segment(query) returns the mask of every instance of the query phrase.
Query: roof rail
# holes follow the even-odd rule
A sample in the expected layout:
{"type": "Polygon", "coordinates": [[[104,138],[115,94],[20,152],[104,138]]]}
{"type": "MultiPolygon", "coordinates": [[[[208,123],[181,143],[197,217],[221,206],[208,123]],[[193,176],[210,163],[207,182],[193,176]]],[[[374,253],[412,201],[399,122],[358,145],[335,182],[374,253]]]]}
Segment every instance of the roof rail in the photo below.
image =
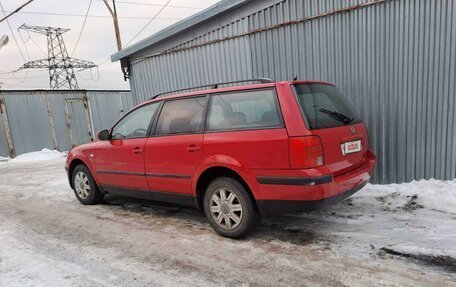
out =
{"type": "Polygon", "coordinates": [[[152,100],[169,94],[173,94],[186,91],[200,89],[217,89],[220,87],[218,86],[233,84],[241,83],[254,82],[258,82],[262,84],[269,83],[273,83],[274,81],[270,79],[266,78],[260,78],[256,79],[241,80],[237,81],[225,82],[211,84],[200,86],[192,87],[176,90],[166,92],[162,93],[156,95],[149,99],[152,100]]]}

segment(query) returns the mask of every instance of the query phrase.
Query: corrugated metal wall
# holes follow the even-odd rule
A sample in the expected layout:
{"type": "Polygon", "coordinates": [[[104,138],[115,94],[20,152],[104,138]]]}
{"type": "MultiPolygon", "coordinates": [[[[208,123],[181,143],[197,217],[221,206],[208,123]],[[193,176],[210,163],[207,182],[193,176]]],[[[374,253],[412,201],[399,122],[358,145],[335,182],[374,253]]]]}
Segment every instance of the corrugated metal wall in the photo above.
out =
{"type": "MultiPolygon", "coordinates": [[[[279,79],[291,79],[293,72],[303,78],[318,79],[335,82],[360,112],[369,126],[371,144],[379,156],[376,178],[380,182],[398,182],[431,177],[450,179],[456,177],[455,116],[456,26],[455,1],[402,1],[396,0],[346,13],[310,21],[276,30],[270,33],[259,33],[252,36],[252,48],[256,51],[253,64],[254,74],[279,79]],[[272,65],[264,65],[267,56],[278,60],[272,65]],[[291,42],[284,39],[296,39],[291,42]]],[[[288,1],[252,16],[251,29],[256,29],[273,23],[272,19],[286,20],[296,18],[296,11],[309,11],[300,17],[342,8],[339,1],[331,1],[322,6],[311,5],[313,1],[288,1]]]]}
{"type": "Polygon", "coordinates": [[[87,93],[89,101],[93,127],[94,131],[99,131],[105,129],[110,129],[123,115],[134,107],[133,99],[130,92],[118,92],[92,91],[87,93]]]}
{"type": "Polygon", "coordinates": [[[25,94],[16,94],[13,96],[4,96],[10,129],[16,153],[16,154],[20,154],[35,151],[34,146],[42,147],[53,148],[53,144],[52,135],[48,118],[48,113],[46,103],[43,96],[32,96],[25,94]]]}
{"type": "MultiPolygon", "coordinates": [[[[133,76],[130,79],[132,92],[135,96],[136,103],[142,102],[159,93],[171,90],[215,82],[225,81],[228,79],[248,79],[252,78],[251,51],[249,39],[245,38],[239,38],[209,46],[205,46],[177,53],[173,53],[158,57],[147,58],[146,60],[137,62],[133,64],[132,71],[133,76]]],[[[203,41],[209,41],[220,38],[224,38],[228,36],[246,32],[248,31],[248,21],[245,19],[222,28],[212,33],[203,36],[203,41]]]]}
{"type": "MultiPolygon", "coordinates": [[[[58,150],[65,151],[69,150],[72,145],[69,138],[67,118],[65,108],[65,101],[66,97],[65,92],[56,91],[51,93],[43,92],[43,98],[46,94],[49,101],[51,111],[52,119],[54,123],[54,127],[56,138],[57,145],[54,148],[58,150]]],[[[40,148],[35,145],[29,148],[35,149],[40,148]]],[[[38,94],[30,93],[30,96],[35,96],[38,94]]]]}
{"type": "Polygon", "coordinates": [[[322,16],[273,29],[190,49],[138,59],[131,59],[131,88],[137,104],[158,92],[221,81],[236,80],[257,77],[269,77],[275,80],[288,80],[297,75],[302,79],[314,79],[335,82],[362,115],[369,127],[371,145],[379,157],[374,182],[379,183],[402,182],[425,178],[452,179],[456,177],[456,20],[456,0],[388,0],[384,1],[354,0],[333,1],[329,0],[286,0],[243,19],[197,37],[191,41],[174,48],[183,48],[274,25],[311,16],[322,16]],[[323,16],[322,14],[364,3],[373,3],[368,6],[340,13],[323,16]]]}
{"type": "Polygon", "coordinates": [[[0,156],[4,155],[8,155],[9,151],[9,148],[6,136],[7,135],[5,130],[4,113],[6,113],[6,109],[5,107],[3,98],[1,94],[0,95],[0,156]]]}
{"type": "MultiPolygon", "coordinates": [[[[4,102],[2,109],[6,113],[15,155],[39,150],[43,148],[56,149],[63,151],[69,150],[73,145],[77,145],[91,141],[96,136],[96,132],[111,127],[122,115],[133,107],[133,101],[130,92],[114,91],[0,91],[0,97],[4,102]]],[[[4,130],[3,113],[0,119],[0,156],[6,156],[11,155],[6,139],[7,134],[4,130]]]]}

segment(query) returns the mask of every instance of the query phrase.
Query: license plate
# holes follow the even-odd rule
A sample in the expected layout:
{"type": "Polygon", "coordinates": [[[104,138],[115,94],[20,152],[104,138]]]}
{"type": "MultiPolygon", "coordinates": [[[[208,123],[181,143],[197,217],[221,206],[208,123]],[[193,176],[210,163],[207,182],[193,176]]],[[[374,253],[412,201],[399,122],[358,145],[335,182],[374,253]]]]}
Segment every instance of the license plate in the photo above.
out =
{"type": "Polygon", "coordinates": [[[352,141],[341,144],[342,154],[344,155],[353,153],[360,152],[362,151],[362,147],[361,140],[356,140],[358,141],[352,141]]]}

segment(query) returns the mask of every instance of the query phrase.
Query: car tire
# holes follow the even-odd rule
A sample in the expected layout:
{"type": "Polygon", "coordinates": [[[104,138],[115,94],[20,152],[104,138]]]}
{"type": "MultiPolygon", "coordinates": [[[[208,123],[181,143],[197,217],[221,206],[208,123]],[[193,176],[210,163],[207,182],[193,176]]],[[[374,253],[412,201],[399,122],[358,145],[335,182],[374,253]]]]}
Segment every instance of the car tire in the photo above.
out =
{"type": "Polygon", "coordinates": [[[73,189],[75,194],[77,198],[82,204],[87,205],[94,205],[99,203],[104,199],[104,195],[98,188],[89,170],[86,166],[81,164],[75,167],[73,171],[72,176],[73,189]]]}
{"type": "Polygon", "coordinates": [[[232,238],[242,238],[247,236],[253,232],[260,220],[260,216],[253,198],[243,185],[237,180],[231,177],[222,177],[216,179],[210,183],[206,190],[204,198],[204,212],[210,224],[215,231],[222,236],[232,238]]]}

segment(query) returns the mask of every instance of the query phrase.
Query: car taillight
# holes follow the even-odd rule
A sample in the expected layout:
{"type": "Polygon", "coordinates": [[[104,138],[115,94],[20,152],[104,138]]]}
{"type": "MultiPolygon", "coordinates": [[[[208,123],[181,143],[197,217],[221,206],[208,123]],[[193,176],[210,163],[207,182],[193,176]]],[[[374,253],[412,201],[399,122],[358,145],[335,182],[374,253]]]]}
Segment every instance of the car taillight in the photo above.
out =
{"type": "Polygon", "coordinates": [[[323,149],[322,145],[321,140],[318,136],[307,136],[305,137],[295,137],[289,138],[289,143],[290,165],[291,168],[312,168],[324,165],[324,158],[323,149]]]}

